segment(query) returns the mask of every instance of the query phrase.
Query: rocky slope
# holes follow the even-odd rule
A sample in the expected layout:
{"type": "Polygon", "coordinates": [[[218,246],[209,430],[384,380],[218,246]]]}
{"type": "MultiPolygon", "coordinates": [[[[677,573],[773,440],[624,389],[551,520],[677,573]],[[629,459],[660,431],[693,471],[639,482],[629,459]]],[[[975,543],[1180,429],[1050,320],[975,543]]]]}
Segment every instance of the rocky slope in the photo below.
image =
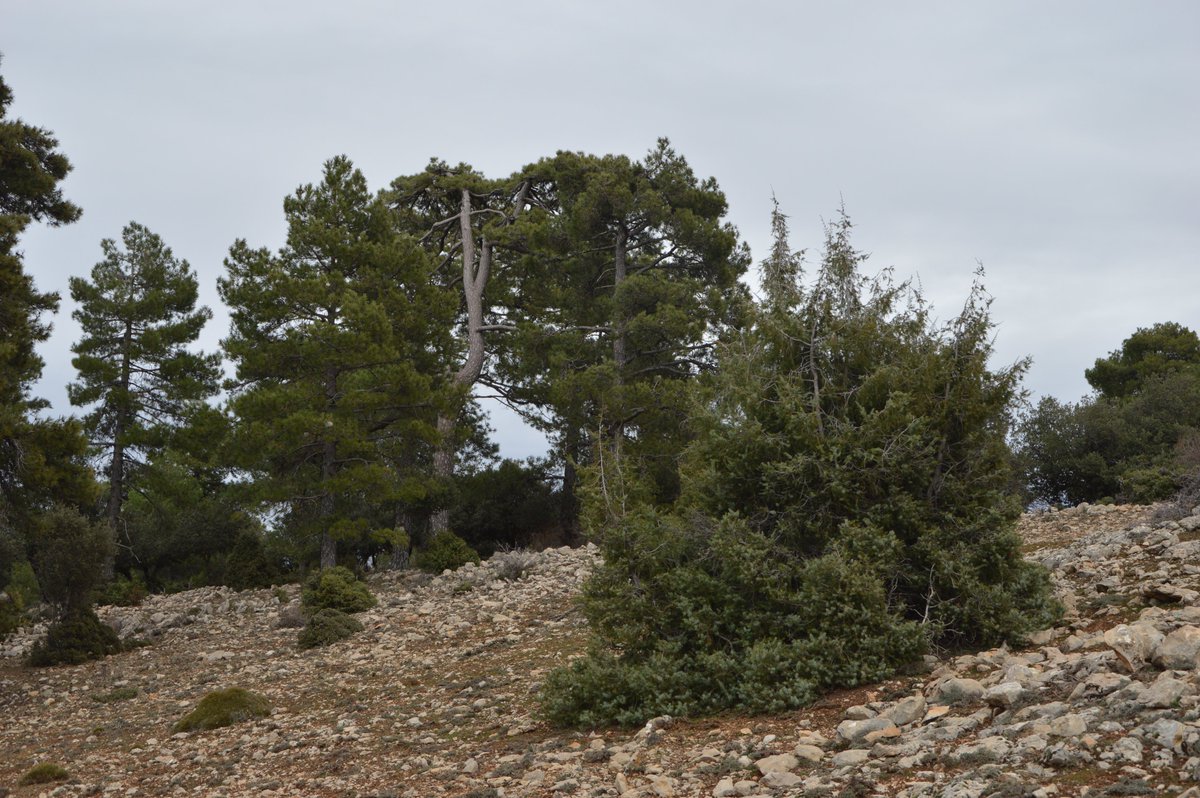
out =
{"type": "Polygon", "coordinates": [[[381,605],[360,615],[367,630],[333,647],[302,652],[295,647],[295,588],[237,593],[217,588],[152,598],[139,608],[103,608],[100,615],[128,638],[147,638],[151,645],[85,666],[34,670],[19,664],[35,633],[18,634],[0,647],[0,795],[213,796],[543,796],[550,797],[791,796],[942,798],[1151,795],[1200,797],[1200,509],[1182,520],[1154,524],[1146,508],[1086,508],[1028,516],[1021,522],[1029,556],[1050,566],[1070,612],[1063,626],[1038,633],[1024,651],[1000,649],[926,662],[924,672],[829,696],[812,708],[784,715],[686,720],[656,719],[640,730],[550,728],[538,721],[534,696],[543,673],[582,651],[586,633],[570,599],[597,558],[593,549],[547,551],[531,559],[524,575],[508,581],[522,563],[496,561],[436,578],[380,575],[371,580],[381,605]],[[212,689],[242,686],[269,696],[276,710],[266,719],[211,731],[173,734],[171,726],[212,689]],[[18,788],[22,773],[46,760],[66,767],[71,782],[18,788]]]}

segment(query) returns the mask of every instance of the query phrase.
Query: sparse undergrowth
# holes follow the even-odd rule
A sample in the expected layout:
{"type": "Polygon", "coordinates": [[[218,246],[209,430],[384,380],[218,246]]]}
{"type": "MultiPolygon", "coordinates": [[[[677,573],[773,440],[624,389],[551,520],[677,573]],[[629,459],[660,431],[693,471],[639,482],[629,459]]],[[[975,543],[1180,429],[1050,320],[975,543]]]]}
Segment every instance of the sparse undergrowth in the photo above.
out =
{"type": "Polygon", "coordinates": [[[18,782],[23,786],[49,783],[68,780],[70,776],[69,772],[61,766],[53,763],[45,762],[35,766],[25,773],[18,782]]]}
{"type": "Polygon", "coordinates": [[[173,732],[184,732],[214,729],[269,715],[271,711],[270,702],[263,696],[238,687],[233,687],[210,693],[203,698],[195,709],[175,724],[173,728],[173,732]]]}

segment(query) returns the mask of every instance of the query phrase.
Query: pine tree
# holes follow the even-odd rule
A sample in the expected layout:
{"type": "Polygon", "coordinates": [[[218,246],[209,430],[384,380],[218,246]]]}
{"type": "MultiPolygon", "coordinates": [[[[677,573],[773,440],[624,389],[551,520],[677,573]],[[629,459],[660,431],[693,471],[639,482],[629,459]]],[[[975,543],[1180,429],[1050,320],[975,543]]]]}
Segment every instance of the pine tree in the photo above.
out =
{"type": "Polygon", "coordinates": [[[518,284],[509,290],[520,299],[512,318],[516,331],[501,355],[499,370],[512,398],[540,409],[539,425],[553,438],[564,465],[564,504],[570,506],[575,465],[598,461],[597,440],[610,448],[612,458],[644,473],[661,499],[670,500],[678,491],[676,461],[683,444],[690,385],[696,376],[714,366],[713,350],[719,335],[736,320],[747,296],[738,280],[749,264],[735,229],[725,221],[726,199],[713,178],[700,179],[664,138],[642,159],[563,152],[526,168],[522,174],[533,184],[539,205],[512,230],[525,250],[518,284]]]}
{"type": "Polygon", "coordinates": [[[302,186],[283,202],[288,223],[287,244],[275,254],[237,241],[226,260],[227,276],[219,281],[220,292],[232,312],[232,330],[224,345],[238,372],[231,385],[238,463],[252,474],[257,497],[306,540],[319,539],[321,567],[336,565],[338,539],[351,540],[374,531],[382,508],[421,500],[431,488],[426,474],[401,470],[406,448],[428,447],[436,438],[435,424],[454,309],[453,297],[433,287],[431,263],[415,240],[398,233],[387,206],[368,192],[365,177],[343,156],[326,162],[322,183],[302,186]]]}
{"type": "Polygon", "coordinates": [[[145,466],[147,454],[163,450],[174,428],[184,423],[197,404],[216,393],[221,356],[200,354],[189,349],[212,314],[206,306],[197,308],[198,282],[187,261],[176,258],[160,238],[142,225],[130,222],[122,231],[123,248],[109,238],[100,243],[105,258],[93,267],[90,281],[76,276],[70,279],[71,297],[80,305],[72,316],[80,323],[83,336],[73,347],[79,380],[68,386],[68,397],[75,406],[97,405],[85,418],[85,425],[110,483],[106,515],[116,530],[134,469],[145,466]]]}
{"type": "MultiPolygon", "coordinates": [[[[35,414],[48,403],[30,395],[30,387],[40,376],[44,364],[34,348],[49,336],[50,326],[44,317],[57,311],[59,296],[38,291],[25,269],[17,245],[19,236],[32,221],[57,226],[74,222],[82,211],[63,197],[59,184],[72,169],[68,160],[57,148],[59,143],[49,131],[7,116],[13,93],[0,77],[0,536],[22,537],[16,530],[33,528],[32,516],[48,508],[55,500],[81,505],[89,503],[95,485],[81,458],[87,443],[78,424],[68,420],[45,420],[35,414]]],[[[19,558],[27,541],[17,540],[13,546],[0,546],[19,558]]],[[[7,579],[10,562],[0,555],[0,585],[7,579]]]]}

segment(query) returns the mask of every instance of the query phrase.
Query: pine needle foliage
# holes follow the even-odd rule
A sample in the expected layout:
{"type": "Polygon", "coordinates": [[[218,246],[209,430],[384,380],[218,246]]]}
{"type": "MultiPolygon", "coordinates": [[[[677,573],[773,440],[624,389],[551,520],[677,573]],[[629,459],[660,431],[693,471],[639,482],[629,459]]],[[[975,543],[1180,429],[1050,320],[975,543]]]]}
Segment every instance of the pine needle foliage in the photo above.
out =
{"type": "MultiPolygon", "coordinates": [[[[1055,619],[1046,572],[1022,560],[1014,525],[1021,508],[1013,495],[1007,437],[1025,363],[993,370],[988,297],[977,283],[957,318],[938,325],[917,287],[893,281],[888,272],[870,280],[859,273],[864,256],[850,244],[851,220],[843,214],[828,227],[824,256],[810,287],[779,278],[801,272],[793,261],[774,271],[751,327],[722,345],[719,370],[699,399],[692,420],[695,437],[682,462],[683,495],[672,510],[656,509],[644,503],[612,502],[598,514],[604,563],[586,585],[582,604],[596,637],[591,655],[548,677],[542,705],[550,720],[570,724],[637,723],[657,714],[692,715],[732,709],[762,713],[799,707],[830,688],[851,686],[883,678],[931,647],[1009,642],[1055,619]]],[[[637,475],[609,474],[603,476],[609,497],[637,475]]],[[[793,256],[779,240],[774,257],[793,256]]]]}

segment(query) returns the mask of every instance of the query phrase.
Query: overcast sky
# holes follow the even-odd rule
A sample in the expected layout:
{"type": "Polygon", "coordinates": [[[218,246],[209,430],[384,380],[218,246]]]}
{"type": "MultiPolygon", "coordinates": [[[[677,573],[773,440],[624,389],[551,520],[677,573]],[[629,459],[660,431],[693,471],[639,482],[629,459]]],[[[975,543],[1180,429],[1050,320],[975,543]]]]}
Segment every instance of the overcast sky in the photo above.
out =
{"type": "MultiPolygon", "coordinates": [[[[203,300],[216,311],[203,342],[212,349],[229,325],[214,288],[229,246],[237,237],[276,249],[283,241],[282,198],[302,183],[318,181],[325,159],[347,153],[377,189],[437,156],[500,177],[559,149],[639,156],[666,135],[701,176],[714,175],[728,196],[731,216],[759,260],[767,249],[772,191],[791,220],[794,247],[818,251],[822,225],[843,199],[874,267],[895,266],[900,276],[917,275],[942,317],[957,312],[979,261],[994,301],[999,361],[1034,358],[1025,385],[1036,395],[1076,399],[1088,392],[1082,371],[1139,327],[1170,319],[1200,329],[1200,4],[1193,2],[728,2],[311,2],[72,2],[5,0],[0,16],[0,71],[15,94],[14,115],[53,131],[75,167],[63,188],[84,210],[82,221],[62,229],[33,228],[21,242],[39,288],[64,294],[38,392],[65,414],[71,345],[78,337],[66,283],[101,260],[99,242],[134,219],[155,231],[200,273],[203,300]]],[[[505,455],[521,457],[542,452],[543,442],[506,416],[494,419],[505,455]]]]}

